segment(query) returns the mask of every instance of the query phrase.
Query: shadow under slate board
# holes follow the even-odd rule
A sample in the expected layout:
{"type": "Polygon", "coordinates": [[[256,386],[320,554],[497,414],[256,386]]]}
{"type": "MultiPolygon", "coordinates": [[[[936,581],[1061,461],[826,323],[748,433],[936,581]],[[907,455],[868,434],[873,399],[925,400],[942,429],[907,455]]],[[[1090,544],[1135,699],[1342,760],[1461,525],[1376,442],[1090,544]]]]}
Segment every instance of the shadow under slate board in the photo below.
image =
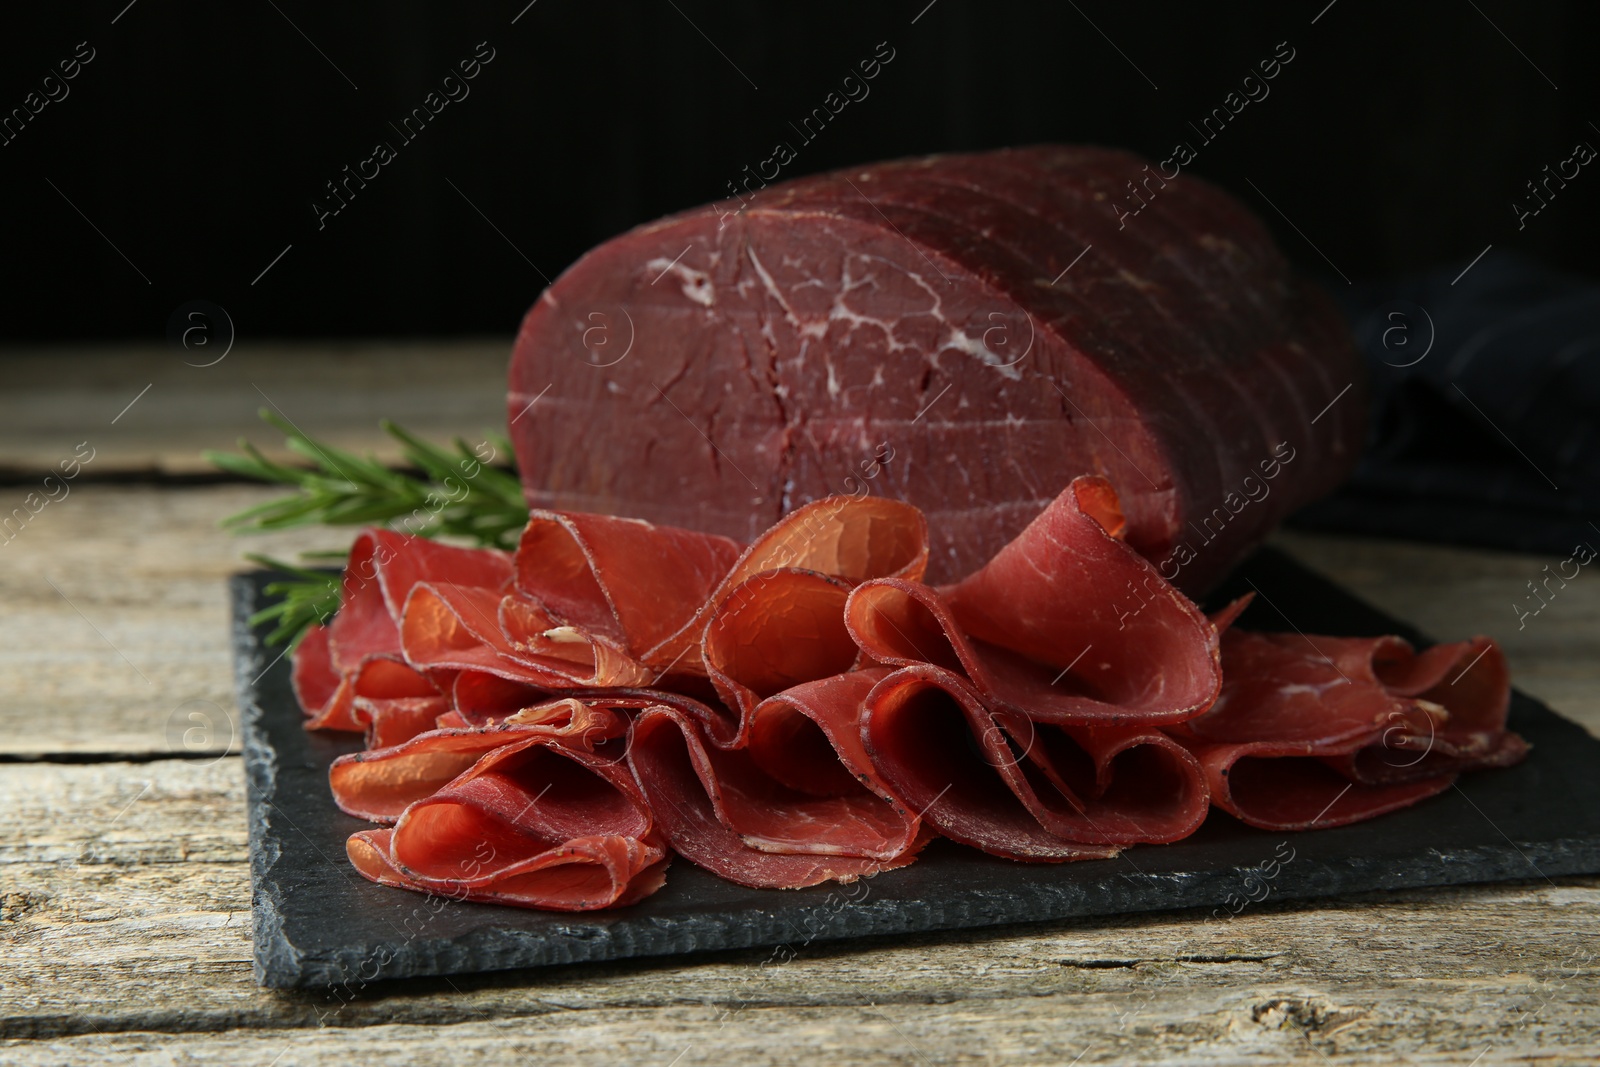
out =
{"type": "MultiPolygon", "coordinates": [[[[368,883],[345,860],[345,838],[368,825],[337,810],[330,796],[326,773],[333,758],[360,747],[353,735],[307,733],[291,691],[289,663],[247,621],[263,605],[267,571],[232,578],[236,668],[244,718],[257,979],[269,987],[326,987],[377,980],[883,935],[1098,915],[1228,905],[1260,884],[1262,866],[1283,860],[1269,886],[1274,898],[1309,898],[1349,892],[1600,872],[1600,741],[1523,693],[1514,694],[1510,724],[1534,746],[1526,762],[1512,769],[1466,774],[1455,788],[1409,809],[1350,827],[1288,834],[1257,831],[1215,812],[1197,834],[1177,844],[1138,847],[1113,860],[1035,866],[1001,860],[940,840],[914,865],[847,886],[827,885],[796,891],[750,889],[726,882],[677,858],[664,889],[633,907],[594,913],[554,913],[454,901],[368,883]]],[[[1352,635],[1398,633],[1422,644],[1421,636],[1275,551],[1262,550],[1211,601],[1217,604],[1254,585],[1262,594],[1240,622],[1246,628],[1352,635]]]]}

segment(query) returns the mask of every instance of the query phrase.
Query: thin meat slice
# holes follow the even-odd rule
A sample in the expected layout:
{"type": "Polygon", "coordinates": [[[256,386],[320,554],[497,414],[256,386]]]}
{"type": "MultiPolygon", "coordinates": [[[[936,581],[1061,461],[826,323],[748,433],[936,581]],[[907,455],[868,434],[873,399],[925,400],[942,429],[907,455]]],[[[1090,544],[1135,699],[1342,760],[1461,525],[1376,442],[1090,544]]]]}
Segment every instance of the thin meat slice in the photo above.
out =
{"type": "Polygon", "coordinates": [[[459,670],[451,685],[451,709],[439,718],[439,727],[464,728],[492,725],[525,708],[530,708],[551,701],[550,691],[542,687],[508,679],[497,674],[474,670],[459,670]]]}
{"type": "Polygon", "coordinates": [[[436,728],[440,717],[451,711],[450,698],[439,694],[434,695],[386,698],[357,697],[354,702],[354,717],[366,724],[366,748],[370,750],[395,746],[436,728]]]}
{"type": "Polygon", "coordinates": [[[702,637],[701,652],[709,677],[719,694],[744,722],[763,699],[801,684],[847,673],[861,655],[844,622],[845,606],[851,587],[846,581],[813,571],[784,568],[762,572],[739,584],[715,610],[702,637]]]}
{"type": "Polygon", "coordinates": [[[1114,488],[1104,478],[1077,477],[1022,532],[972,575],[941,591],[957,629],[975,640],[1008,650],[1043,668],[1027,673],[1018,664],[985,657],[991,683],[1004,687],[996,692],[1032,717],[1108,724],[1174,722],[1191,717],[1212,704],[1221,685],[1217,632],[1200,610],[1116,535],[1123,523],[1114,488]]]}
{"type": "Polygon", "coordinates": [[[439,682],[405,662],[399,652],[370,654],[338,678],[334,697],[306,721],[305,728],[365,732],[372,724],[374,702],[433,698],[441,695],[439,682]]]}
{"type": "Polygon", "coordinates": [[[877,773],[905,803],[938,831],[957,841],[1009,859],[1055,862],[1112,857],[1120,850],[1086,818],[1083,806],[1034,773],[986,707],[980,695],[961,675],[923,662],[902,668],[880,679],[866,697],[862,728],[865,747],[877,773]]]}
{"type": "Polygon", "coordinates": [[[1404,807],[1448,788],[1461,770],[1515,763],[1527,752],[1524,742],[1504,729],[1510,683],[1498,647],[1486,639],[1436,646],[1419,654],[1399,637],[1362,638],[1252,633],[1230,629],[1222,638],[1223,693],[1208,712],[1170,729],[1202,760],[1216,805],[1254,826],[1283,830],[1343,825],[1404,807]]]}
{"type": "Polygon", "coordinates": [[[1400,783],[1449,772],[1513,765],[1525,757],[1528,745],[1521,737],[1505,728],[1510,699],[1510,675],[1501,648],[1489,638],[1480,636],[1464,642],[1434,646],[1418,653],[1398,638],[1383,639],[1373,654],[1374,669],[1388,694],[1400,700],[1403,708],[1388,713],[1380,740],[1354,753],[1324,760],[1353,779],[1368,784],[1400,783]]]}
{"type": "Polygon", "coordinates": [[[684,692],[656,687],[616,687],[608,688],[566,690],[564,695],[602,706],[630,712],[661,706],[669,707],[696,723],[705,737],[721,748],[736,748],[742,745],[739,720],[735,712],[717,702],[714,694],[704,701],[684,692]]]}
{"type": "Polygon", "coordinates": [[[703,674],[707,671],[699,652],[702,637],[713,616],[734,591],[764,572],[782,569],[808,570],[839,579],[850,585],[878,577],[921,578],[928,560],[928,534],[926,521],[919,509],[898,501],[873,497],[832,496],[801,507],[781,518],[747,548],[692,620],[644,656],[645,663],[668,663],[668,669],[703,674]]]}
{"type": "Polygon", "coordinates": [[[608,709],[573,699],[563,699],[517,713],[505,722],[493,726],[469,729],[437,729],[417,736],[391,748],[354,753],[337,758],[330,767],[329,780],[335,803],[349,815],[375,822],[394,822],[410,804],[428,797],[474,765],[484,754],[520,741],[558,739],[572,747],[592,747],[623,734],[627,723],[608,709]]]}
{"type": "Polygon", "coordinates": [[[377,528],[366,528],[357,535],[345,567],[339,609],[330,627],[329,636],[333,662],[341,672],[348,672],[367,656],[400,650],[398,625],[405,602],[413,587],[422,582],[447,583],[466,588],[506,589],[512,578],[511,556],[498,550],[460,548],[377,528]]]}
{"type": "Polygon", "coordinates": [[[1298,831],[1347,825],[1407,807],[1444,791],[1454,783],[1457,775],[1448,773],[1414,781],[1385,785],[1368,785],[1352,781],[1319,759],[1305,755],[1305,745],[1270,743],[1198,746],[1194,750],[1206,774],[1213,804],[1251,826],[1277,831],[1298,831]]]}
{"type": "Polygon", "coordinates": [[[743,546],[727,538],[630,519],[599,515],[535,510],[523,532],[516,558],[518,591],[533,599],[555,620],[601,638],[639,658],[685,626],[701,608],[740,555],[743,546]]]}
{"type": "Polygon", "coordinates": [[[397,690],[392,668],[378,667],[370,674],[369,665],[386,661],[406,668],[398,622],[407,596],[419,581],[441,581],[464,587],[505,589],[512,576],[510,556],[496,550],[459,548],[371,527],[360,532],[354,540],[343,574],[340,607],[330,625],[310,628],[293,655],[293,684],[310,729],[363,730],[368,723],[355,712],[356,697],[379,698],[438,695],[437,687],[397,690]]]}
{"type": "Polygon", "coordinates": [[[572,840],[590,837],[624,837],[646,842],[654,836],[654,820],[621,754],[625,743],[620,738],[588,748],[570,745],[558,735],[532,733],[488,753],[435,793],[408,806],[395,825],[388,859],[408,876],[426,884],[483,887],[522,870],[530,862],[572,840]]]}
{"type": "Polygon", "coordinates": [[[557,911],[586,911],[630,905],[662,888],[671,856],[658,843],[629,837],[607,836],[576,838],[536,854],[490,881],[475,884],[460,880],[435,881],[413,877],[391,859],[394,828],[382,828],[354,833],[347,841],[347,855],[358,872],[378,884],[464,900],[557,911]]]}
{"type": "Polygon", "coordinates": [[[291,658],[291,685],[298,703],[307,719],[306,729],[323,728],[342,730],[360,730],[362,725],[353,716],[353,691],[333,663],[328,627],[313,623],[304,633],[291,658]]]}
{"type": "Polygon", "coordinates": [[[862,721],[866,697],[876,683],[890,672],[887,668],[871,668],[827,677],[797,685],[761,701],[749,715],[746,745],[751,759],[760,770],[791,790],[819,797],[858,797],[862,787],[881,798],[902,822],[903,832],[891,847],[879,850],[879,858],[891,858],[918,847],[921,819],[874,768],[862,738],[862,721]]]}
{"type": "Polygon", "coordinates": [[[639,684],[653,673],[611,643],[576,628],[558,623],[530,598],[498,591],[421,583],[411,590],[402,617],[401,638],[407,661],[423,668],[479,671],[531,686],[560,687],[639,684]]]}
{"type": "Polygon", "coordinates": [[[762,771],[745,750],[726,751],[707,745],[690,717],[666,706],[646,710],[635,721],[630,735],[629,758],[638,782],[673,849],[692,862],[738,884],[764,888],[800,888],[830,880],[849,881],[911,863],[916,851],[907,845],[907,820],[886,801],[863,787],[823,797],[788,787],[762,771]]]}
{"type": "Polygon", "coordinates": [[[1110,726],[1060,725],[1034,721],[995,708],[994,718],[1004,729],[1013,754],[1039,797],[1060,797],[1068,805],[1064,812],[1042,822],[1049,828],[1071,838],[1109,844],[1167,843],[1185,838],[1201,826],[1209,810],[1210,796],[1201,763],[1181,744],[1156,727],[1139,724],[1110,726]]]}

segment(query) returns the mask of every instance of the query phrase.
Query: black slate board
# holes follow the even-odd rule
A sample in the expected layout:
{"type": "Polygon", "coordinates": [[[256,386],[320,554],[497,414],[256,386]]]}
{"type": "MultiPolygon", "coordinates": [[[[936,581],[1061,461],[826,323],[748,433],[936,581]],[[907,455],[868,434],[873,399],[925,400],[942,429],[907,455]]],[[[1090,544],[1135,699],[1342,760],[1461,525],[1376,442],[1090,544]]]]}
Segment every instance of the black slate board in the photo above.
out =
{"type": "MultiPolygon", "coordinates": [[[[1134,848],[1116,859],[1056,866],[1009,863],[939,840],[913,866],[855,884],[794,891],[754,890],[727,883],[678,859],[664,890],[629,909],[573,915],[458,902],[375,885],[357,876],[344,858],[344,839],[367,825],[336,810],[325,776],[331,759],[360,745],[348,735],[307,734],[290,689],[288,660],[264,645],[247,620],[263,603],[268,571],[232,577],[236,658],[248,780],[256,978],[266,986],[357,989],[374,980],[825,940],[1095,915],[1219,905],[1257,891],[1257,866],[1294,853],[1269,882],[1273,898],[1307,898],[1347,892],[1600,872],[1600,741],[1522,693],[1515,694],[1510,722],[1533,746],[1532,756],[1518,768],[1465,775],[1458,787],[1408,810],[1346,828],[1291,834],[1258,832],[1217,813],[1192,837],[1178,844],[1134,848]]],[[[1262,595],[1241,623],[1246,627],[1351,635],[1400,633],[1420,642],[1420,636],[1279,554],[1265,549],[1240,570],[1214,601],[1254,586],[1262,595]]]]}

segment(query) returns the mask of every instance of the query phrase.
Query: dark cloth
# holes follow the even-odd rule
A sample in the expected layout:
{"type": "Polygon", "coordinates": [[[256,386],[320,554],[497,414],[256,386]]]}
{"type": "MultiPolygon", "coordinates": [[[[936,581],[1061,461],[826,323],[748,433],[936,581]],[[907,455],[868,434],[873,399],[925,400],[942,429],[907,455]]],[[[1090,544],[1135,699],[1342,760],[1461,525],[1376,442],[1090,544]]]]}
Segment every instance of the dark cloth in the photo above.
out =
{"type": "Polygon", "coordinates": [[[1368,361],[1373,405],[1368,447],[1356,474],[1337,494],[1298,512],[1290,523],[1299,527],[1540,552],[1569,553],[1580,540],[1600,543],[1600,286],[1493,249],[1462,275],[1464,263],[1426,275],[1358,285],[1337,293],[1368,361]]]}

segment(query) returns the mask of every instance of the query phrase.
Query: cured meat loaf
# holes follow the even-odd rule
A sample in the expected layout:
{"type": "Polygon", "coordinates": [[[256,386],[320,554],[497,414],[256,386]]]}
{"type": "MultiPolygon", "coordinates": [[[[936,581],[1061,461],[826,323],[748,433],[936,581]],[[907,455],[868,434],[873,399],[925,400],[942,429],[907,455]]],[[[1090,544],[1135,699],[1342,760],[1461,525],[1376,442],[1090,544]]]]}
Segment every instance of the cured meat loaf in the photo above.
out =
{"type": "Polygon", "coordinates": [[[528,498],[533,507],[631,516],[748,541],[795,507],[832,494],[873,492],[921,507],[933,532],[927,580],[950,583],[974,571],[1023,529],[1078,474],[1105,475],[1121,495],[1127,542],[1191,595],[1208,589],[1292,510],[1332,489],[1354,464],[1362,440],[1364,399],[1358,355],[1328,299],[1294,276],[1262,225],[1235,200],[1192,176],[1166,177],[1132,154],[1098,148],[1040,146],[882,163],[799,179],[642,226],[587,253],[542,294],[526,317],[511,361],[508,415],[528,498]]]}

